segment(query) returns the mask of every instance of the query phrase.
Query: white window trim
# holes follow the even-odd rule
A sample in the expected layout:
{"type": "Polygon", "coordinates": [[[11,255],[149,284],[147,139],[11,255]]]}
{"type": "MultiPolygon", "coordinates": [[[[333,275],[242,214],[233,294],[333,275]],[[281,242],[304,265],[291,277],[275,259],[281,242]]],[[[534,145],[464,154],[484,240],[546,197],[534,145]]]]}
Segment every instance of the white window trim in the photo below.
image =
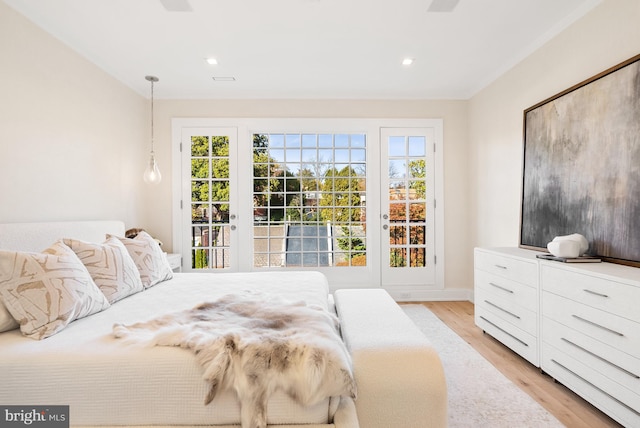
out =
{"type": "MultiPolygon", "coordinates": [[[[379,237],[374,232],[380,230],[381,225],[380,212],[380,196],[378,175],[380,166],[380,129],[386,127],[390,128],[433,127],[435,131],[435,198],[437,202],[435,210],[436,222],[435,226],[436,284],[421,290],[415,287],[410,288],[412,296],[418,296],[422,290],[426,294],[430,291],[443,289],[445,264],[444,251],[444,164],[443,119],[363,119],[329,118],[172,118],[172,222],[174,246],[183,239],[180,221],[182,215],[180,198],[182,194],[180,179],[182,162],[180,148],[183,128],[222,127],[238,129],[238,142],[250,141],[253,133],[267,132],[274,133],[292,131],[301,132],[326,133],[365,133],[367,137],[367,267],[313,268],[309,270],[321,270],[327,275],[332,290],[339,288],[364,288],[379,287],[381,281],[379,268],[381,261],[379,237]]],[[[252,174],[239,174],[238,191],[240,195],[253,194],[252,174]]],[[[252,144],[238,146],[239,165],[252,164],[252,144]]],[[[238,201],[238,213],[253,213],[252,198],[241,197],[238,201]]],[[[238,238],[239,242],[252,242],[250,227],[240,227],[238,238]]],[[[254,271],[252,257],[246,257],[239,267],[240,271],[254,271]]],[[[395,294],[402,294],[403,290],[395,290],[395,294]]]]}

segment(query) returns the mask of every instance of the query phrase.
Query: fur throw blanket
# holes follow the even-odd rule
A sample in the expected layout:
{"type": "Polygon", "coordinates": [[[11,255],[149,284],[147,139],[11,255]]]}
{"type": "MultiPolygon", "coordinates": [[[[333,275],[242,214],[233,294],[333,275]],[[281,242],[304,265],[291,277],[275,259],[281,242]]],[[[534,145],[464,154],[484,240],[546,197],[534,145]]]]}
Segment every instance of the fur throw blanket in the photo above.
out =
{"type": "Polygon", "coordinates": [[[243,428],[261,428],[267,425],[266,405],[273,392],[282,390],[301,405],[313,405],[329,397],[345,396],[355,398],[356,390],[349,354],[339,334],[337,317],[322,308],[300,303],[290,303],[253,292],[240,295],[228,295],[216,301],[203,303],[189,310],[168,314],[152,320],[127,326],[119,324],[114,325],[113,333],[116,338],[122,338],[131,343],[143,343],[153,346],[178,346],[192,350],[204,370],[204,378],[210,386],[204,405],[213,400],[218,390],[231,389],[237,393],[241,407],[241,423],[243,428]]]}

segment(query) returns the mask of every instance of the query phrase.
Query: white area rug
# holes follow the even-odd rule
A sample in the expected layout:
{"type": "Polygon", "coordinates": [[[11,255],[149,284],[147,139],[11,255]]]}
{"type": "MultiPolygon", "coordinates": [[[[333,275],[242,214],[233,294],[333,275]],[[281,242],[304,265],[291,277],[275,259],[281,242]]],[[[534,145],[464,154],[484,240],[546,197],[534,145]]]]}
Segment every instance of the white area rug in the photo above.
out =
{"type": "Polygon", "coordinates": [[[564,427],[559,421],[534,400],[510,381],[467,343],[425,307],[420,305],[404,305],[401,307],[427,337],[438,352],[443,364],[447,381],[449,405],[448,414],[450,428],[474,428],[478,427],[489,428],[531,428],[564,427]]]}

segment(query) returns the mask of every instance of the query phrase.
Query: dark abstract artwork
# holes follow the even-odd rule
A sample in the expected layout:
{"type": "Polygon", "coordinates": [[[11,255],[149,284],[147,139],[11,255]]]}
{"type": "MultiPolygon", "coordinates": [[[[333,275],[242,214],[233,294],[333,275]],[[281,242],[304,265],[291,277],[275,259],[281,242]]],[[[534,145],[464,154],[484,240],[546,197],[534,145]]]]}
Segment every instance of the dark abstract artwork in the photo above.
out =
{"type": "Polygon", "coordinates": [[[524,161],[520,243],[522,247],[543,248],[556,236],[580,233],[589,240],[589,254],[601,256],[609,261],[640,265],[640,55],[524,111],[524,161]]]}

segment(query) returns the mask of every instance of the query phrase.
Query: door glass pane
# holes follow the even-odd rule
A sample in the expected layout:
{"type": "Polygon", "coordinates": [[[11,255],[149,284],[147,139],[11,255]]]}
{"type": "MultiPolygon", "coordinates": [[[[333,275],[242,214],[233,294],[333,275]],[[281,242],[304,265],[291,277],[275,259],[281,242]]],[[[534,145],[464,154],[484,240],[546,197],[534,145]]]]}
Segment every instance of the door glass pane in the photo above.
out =
{"type": "Polygon", "coordinates": [[[388,147],[388,197],[389,263],[389,267],[425,267],[426,244],[425,240],[427,212],[426,195],[426,164],[425,160],[427,143],[425,136],[389,136],[387,141],[388,147]]]}
{"type": "Polygon", "coordinates": [[[412,203],[408,205],[410,206],[409,211],[410,214],[409,219],[412,222],[418,221],[422,221],[426,220],[426,203],[412,203]]]}
{"type": "Polygon", "coordinates": [[[230,205],[229,136],[211,136],[203,135],[191,137],[191,191],[192,269],[209,269],[226,268],[230,266],[230,238],[229,211],[230,205]]]}
{"type": "MultiPolygon", "coordinates": [[[[405,222],[407,217],[406,212],[406,203],[389,203],[389,219],[393,222],[405,222]]],[[[398,195],[393,195],[395,199],[398,195]]]]}
{"type": "Polygon", "coordinates": [[[403,178],[406,174],[406,170],[405,161],[400,159],[390,159],[388,168],[389,178],[403,178]]]}
{"type": "Polygon", "coordinates": [[[424,178],[426,173],[425,160],[423,159],[414,159],[409,162],[409,176],[412,178],[424,178]]]}
{"type": "Polygon", "coordinates": [[[204,156],[208,156],[209,152],[209,141],[208,137],[204,136],[199,136],[197,137],[192,137],[191,146],[191,156],[194,157],[204,156]]]}
{"type": "Polygon", "coordinates": [[[193,226],[192,229],[192,242],[191,247],[203,247],[208,246],[209,240],[209,226],[193,226]]]}
{"type": "Polygon", "coordinates": [[[211,257],[209,267],[213,269],[229,268],[230,264],[230,250],[227,248],[217,248],[211,250],[211,257]]]}
{"type": "Polygon", "coordinates": [[[389,138],[388,145],[388,149],[389,147],[388,153],[390,157],[399,156],[405,157],[406,153],[406,147],[405,138],[400,136],[399,137],[393,136],[389,138]]]}
{"type": "Polygon", "coordinates": [[[424,157],[426,153],[426,141],[425,137],[421,136],[408,136],[408,151],[409,157],[424,157]]]}
{"type": "Polygon", "coordinates": [[[390,254],[389,267],[395,268],[396,267],[403,267],[407,266],[407,256],[405,248],[390,248],[390,254]]]}
{"type": "Polygon", "coordinates": [[[191,184],[192,184],[192,202],[209,202],[209,181],[194,180],[191,184]]]}
{"type": "Polygon", "coordinates": [[[413,267],[424,267],[425,265],[425,249],[424,247],[420,247],[418,248],[411,248],[410,251],[410,266],[413,267]]]}
{"type": "Polygon", "coordinates": [[[208,249],[197,248],[192,250],[192,269],[205,269],[209,267],[209,260],[210,258],[208,249]]]}
{"type": "Polygon", "coordinates": [[[207,178],[209,175],[208,163],[206,159],[192,159],[191,164],[192,162],[192,178],[207,178]]]}
{"type": "Polygon", "coordinates": [[[425,244],[425,226],[410,226],[410,244],[415,245],[420,245],[425,244]]]}
{"type": "Polygon", "coordinates": [[[212,157],[224,157],[228,158],[229,154],[229,142],[228,137],[224,136],[212,136],[211,139],[211,153],[212,157]]]}
{"type": "Polygon", "coordinates": [[[409,186],[410,190],[409,194],[409,198],[413,200],[420,199],[424,200],[426,197],[426,182],[423,180],[413,180],[409,182],[409,186]]]}
{"type": "Polygon", "coordinates": [[[229,161],[228,157],[226,158],[213,158],[211,164],[212,176],[218,178],[218,179],[223,178],[229,178],[229,161]]]}
{"type": "Polygon", "coordinates": [[[390,245],[402,245],[406,244],[406,235],[405,231],[406,227],[404,226],[390,226],[390,245]]]}

